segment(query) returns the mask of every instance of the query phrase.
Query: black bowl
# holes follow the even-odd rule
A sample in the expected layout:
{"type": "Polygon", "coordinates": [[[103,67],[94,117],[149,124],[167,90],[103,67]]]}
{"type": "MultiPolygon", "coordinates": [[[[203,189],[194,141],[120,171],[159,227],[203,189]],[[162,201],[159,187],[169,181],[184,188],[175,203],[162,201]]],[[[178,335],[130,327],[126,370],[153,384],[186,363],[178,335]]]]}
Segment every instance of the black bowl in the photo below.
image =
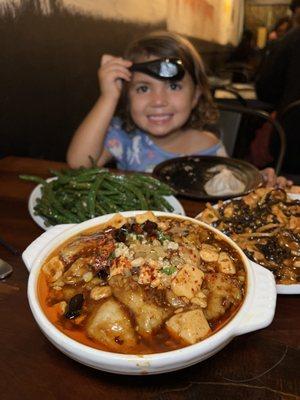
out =
{"type": "Polygon", "coordinates": [[[226,199],[244,195],[262,185],[263,181],[262,176],[257,168],[245,161],[236,159],[214,156],[183,156],[165,161],[157,165],[153,171],[153,175],[160,180],[166,183],[174,189],[178,195],[201,200],[213,200],[226,199]],[[245,188],[243,192],[230,195],[214,196],[210,196],[205,192],[204,187],[205,183],[217,173],[208,171],[212,168],[220,164],[224,165],[233,172],[235,176],[245,184],[245,188]]]}

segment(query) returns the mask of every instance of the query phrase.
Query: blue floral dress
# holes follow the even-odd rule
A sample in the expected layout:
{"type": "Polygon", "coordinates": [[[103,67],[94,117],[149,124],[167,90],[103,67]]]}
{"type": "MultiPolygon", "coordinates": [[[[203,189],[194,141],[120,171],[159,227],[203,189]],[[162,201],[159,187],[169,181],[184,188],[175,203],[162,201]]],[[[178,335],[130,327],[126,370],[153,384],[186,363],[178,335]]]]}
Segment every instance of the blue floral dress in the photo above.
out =
{"type": "MultiPolygon", "coordinates": [[[[152,172],[156,165],[166,160],[177,157],[188,155],[186,154],[174,153],[166,151],[160,148],[153,142],[149,136],[139,129],[129,133],[125,132],[122,128],[122,121],[118,118],[113,118],[112,122],[107,133],[104,144],[105,149],[110,152],[117,162],[118,169],[134,171],[148,172],[152,172]]],[[[193,155],[222,156],[227,156],[225,148],[221,140],[218,143],[211,147],[201,151],[193,153],[193,155]]]]}

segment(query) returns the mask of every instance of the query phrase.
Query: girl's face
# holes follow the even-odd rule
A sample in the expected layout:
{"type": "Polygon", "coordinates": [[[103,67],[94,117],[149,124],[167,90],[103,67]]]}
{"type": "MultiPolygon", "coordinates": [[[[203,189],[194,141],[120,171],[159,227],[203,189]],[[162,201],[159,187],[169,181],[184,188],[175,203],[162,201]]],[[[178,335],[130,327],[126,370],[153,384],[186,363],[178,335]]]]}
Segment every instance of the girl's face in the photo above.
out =
{"type": "MultiPolygon", "coordinates": [[[[196,105],[200,94],[200,90],[194,83],[190,75],[186,72],[183,79],[177,82],[172,81],[155,79],[141,72],[134,72],[130,81],[128,93],[129,107],[132,119],[137,126],[142,130],[156,137],[162,137],[179,131],[187,121],[190,115],[192,110],[196,105]]],[[[145,60],[150,61],[151,59],[145,60]]]]}

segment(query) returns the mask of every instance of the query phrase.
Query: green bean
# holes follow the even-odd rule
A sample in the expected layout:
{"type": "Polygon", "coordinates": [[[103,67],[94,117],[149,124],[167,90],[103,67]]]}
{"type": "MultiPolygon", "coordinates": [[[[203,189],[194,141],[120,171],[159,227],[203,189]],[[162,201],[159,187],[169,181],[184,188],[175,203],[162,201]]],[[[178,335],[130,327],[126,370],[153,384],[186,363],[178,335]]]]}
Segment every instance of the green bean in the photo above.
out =
{"type": "Polygon", "coordinates": [[[86,216],[81,205],[82,203],[77,201],[74,205],[74,210],[75,208],[74,212],[76,212],[80,220],[80,221],[84,221],[86,218],[86,216]]]}
{"type": "Polygon", "coordinates": [[[106,213],[112,213],[117,211],[116,207],[113,206],[111,202],[108,201],[104,198],[102,198],[101,205],[106,211],[106,213]]]}
{"type": "Polygon", "coordinates": [[[37,206],[35,210],[35,214],[37,215],[41,215],[45,218],[48,223],[47,225],[53,225],[61,223],[68,223],[69,221],[62,215],[56,212],[51,208],[48,208],[44,206],[37,206]]]}
{"type": "Polygon", "coordinates": [[[94,162],[92,168],[64,169],[59,171],[53,170],[49,171],[57,178],[49,182],[39,177],[30,175],[21,175],[20,178],[26,180],[42,184],[41,197],[37,199],[34,209],[35,214],[44,217],[46,225],[54,225],[60,223],[77,223],[95,216],[113,212],[141,209],[164,210],[173,211],[173,207],[165,200],[164,196],[173,194],[174,192],[170,187],[154,178],[150,176],[139,173],[128,175],[120,175],[109,172],[107,169],[96,167],[94,162]]]}
{"type": "Polygon", "coordinates": [[[173,212],[174,211],[174,207],[163,197],[159,198],[157,198],[156,202],[160,203],[161,207],[162,212],[165,209],[170,212],[173,212]]]}
{"type": "Polygon", "coordinates": [[[145,197],[141,191],[142,190],[140,190],[130,183],[123,183],[123,187],[128,189],[130,191],[136,196],[139,201],[141,211],[142,210],[146,210],[148,209],[148,205],[145,197]]]}
{"type": "Polygon", "coordinates": [[[97,202],[95,209],[98,215],[105,215],[107,213],[105,209],[106,208],[101,207],[103,206],[101,205],[98,203],[97,202]]]}
{"type": "Polygon", "coordinates": [[[103,182],[102,186],[103,188],[111,191],[115,193],[119,193],[121,191],[117,189],[114,185],[115,184],[113,184],[106,179],[103,182]]]}
{"type": "Polygon", "coordinates": [[[99,188],[105,177],[104,175],[99,175],[92,186],[90,191],[88,195],[88,205],[90,217],[91,218],[95,217],[95,207],[96,195],[99,188]]]}
{"type": "Polygon", "coordinates": [[[46,180],[40,177],[31,175],[19,175],[19,178],[23,180],[34,182],[40,184],[45,184],[46,182],[46,180]]]}
{"type": "Polygon", "coordinates": [[[170,187],[164,183],[150,176],[145,175],[141,174],[135,174],[130,176],[130,180],[131,179],[135,181],[142,182],[148,186],[146,187],[151,187],[151,186],[157,190],[165,192],[166,195],[169,195],[174,194],[174,190],[170,187]]]}
{"type": "Polygon", "coordinates": [[[73,221],[76,222],[80,222],[77,216],[69,211],[61,205],[61,204],[57,198],[54,194],[52,190],[52,182],[51,182],[44,186],[44,193],[46,197],[48,197],[49,202],[52,203],[53,207],[62,215],[71,222],[73,221]]]}
{"type": "Polygon", "coordinates": [[[92,185],[91,183],[85,182],[80,182],[73,180],[72,180],[68,183],[68,187],[72,188],[73,189],[87,189],[87,190],[91,189],[92,185]]]}

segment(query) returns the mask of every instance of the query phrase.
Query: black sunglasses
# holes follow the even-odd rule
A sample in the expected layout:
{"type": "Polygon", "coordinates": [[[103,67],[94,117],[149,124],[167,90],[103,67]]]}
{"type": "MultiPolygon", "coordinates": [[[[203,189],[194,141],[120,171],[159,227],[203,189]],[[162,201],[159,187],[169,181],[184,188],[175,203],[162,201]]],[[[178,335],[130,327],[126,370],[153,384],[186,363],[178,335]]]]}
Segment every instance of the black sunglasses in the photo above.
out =
{"type": "Polygon", "coordinates": [[[133,72],[141,72],[161,80],[169,80],[180,81],[184,76],[185,72],[182,61],[177,58],[164,58],[147,62],[139,63],[134,63],[129,69],[133,72]]]}

